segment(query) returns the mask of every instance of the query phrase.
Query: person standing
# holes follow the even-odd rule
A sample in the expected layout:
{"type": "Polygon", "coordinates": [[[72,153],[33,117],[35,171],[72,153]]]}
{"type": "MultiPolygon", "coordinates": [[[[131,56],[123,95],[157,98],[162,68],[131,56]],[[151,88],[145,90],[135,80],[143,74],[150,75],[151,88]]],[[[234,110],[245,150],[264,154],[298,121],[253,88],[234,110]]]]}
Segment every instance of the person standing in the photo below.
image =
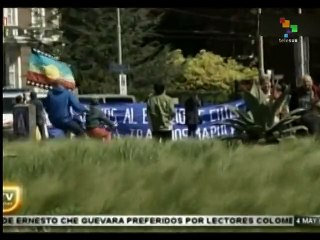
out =
{"type": "Polygon", "coordinates": [[[200,101],[197,94],[195,93],[185,101],[185,106],[186,124],[188,128],[188,137],[192,137],[195,138],[196,136],[196,132],[198,125],[200,122],[200,118],[198,112],[200,105],[201,107],[200,101]]]}
{"type": "Polygon", "coordinates": [[[79,114],[82,114],[88,111],[79,101],[74,94],[70,91],[66,89],[61,85],[59,83],[55,83],[52,89],[48,93],[47,97],[44,101],[44,105],[49,117],[49,119],[53,126],[62,130],[66,133],[71,132],[78,137],[85,135],[85,131],[79,122],[74,119],[71,114],[70,109],[71,108],[79,114]]]}
{"type": "MultiPolygon", "coordinates": [[[[290,110],[289,109],[289,105],[290,96],[288,96],[288,100],[284,101],[277,111],[275,117],[274,122],[276,123],[278,122],[285,117],[289,115],[290,110]]],[[[278,84],[277,84],[273,87],[272,92],[272,94],[270,100],[273,103],[277,101],[283,94],[285,94],[286,87],[282,85],[278,84]]]]}
{"type": "Polygon", "coordinates": [[[263,97],[267,103],[268,101],[269,103],[271,96],[271,81],[269,77],[270,76],[263,76],[260,80],[260,88],[264,96],[263,97]]]}
{"type": "Polygon", "coordinates": [[[299,108],[303,108],[307,110],[311,110],[314,103],[316,103],[320,98],[320,92],[317,86],[314,84],[312,79],[310,75],[306,75],[302,77],[303,85],[303,86],[298,89],[297,94],[298,106],[299,108]]]}
{"type": "Polygon", "coordinates": [[[46,139],[46,131],[45,127],[46,127],[45,123],[46,119],[45,116],[44,107],[42,103],[37,97],[37,93],[35,92],[31,92],[30,95],[30,100],[29,102],[35,106],[36,112],[36,124],[41,136],[42,141],[43,140],[46,139]]]}
{"type": "Polygon", "coordinates": [[[154,139],[161,141],[166,141],[172,139],[173,119],[175,115],[174,103],[172,98],[165,94],[165,86],[162,84],[154,84],[154,95],[150,96],[147,102],[147,114],[149,119],[149,123],[152,131],[152,135],[154,139]]]}
{"type": "Polygon", "coordinates": [[[15,104],[13,105],[23,104],[23,97],[21,95],[17,95],[19,96],[16,96],[15,100],[15,104]]]}
{"type": "Polygon", "coordinates": [[[16,111],[16,107],[19,107],[19,105],[24,105],[23,101],[23,97],[22,95],[18,95],[15,99],[15,103],[12,110],[13,118],[13,130],[14,136],[18,138],[22,137],[23,138],[28,136],[27,124],[26,120],[24,116],[25,115],[20,112],[16,111]]]}

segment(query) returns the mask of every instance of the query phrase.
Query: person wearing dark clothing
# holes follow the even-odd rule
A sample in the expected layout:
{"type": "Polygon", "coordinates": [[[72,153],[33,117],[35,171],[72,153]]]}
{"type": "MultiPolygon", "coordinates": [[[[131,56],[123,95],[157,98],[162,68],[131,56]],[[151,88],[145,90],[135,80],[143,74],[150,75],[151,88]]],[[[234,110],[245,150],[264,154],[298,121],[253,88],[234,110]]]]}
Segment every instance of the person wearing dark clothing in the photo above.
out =
{"type": "Polygon", "coordinates": [[[299,108],[303,108],[307,110],[311,110],[313,104],[317,102],[320,98],[320,91],[316,85],[314,84],[312,79],[311,76],[307,75],[306,75],[302,77],[303,82],[303,86],[297,89],[296,98],[297,96],[297,104],[299,108]]]}
{"type": "Polygon", "coordinates": [[[44,108],[43,104],[42,103],[37,97],[37,96],[36,92],[31,92],[30,95],[30,104],[32,104],[35,106],[36,110],[36,124],[38,128],[41,135],[41,139],[43,140],[46,139],[45,121],[44,108]]]}
{"type": "Polygon", "coordinates": [[[152,137],[157,140],[162,141],[172,140],[172,134],[173,124],[172,122],[175,115],[174,103],[172,98],[165,94],[165,86],[161,84],[154,84],[154,94],[149,96],[147,103],[147,114],[149,119],[149,123],[152,131],[152,137]]]}
{"type": "Polygon", "coordinates": [[[15,99],[15,104],[22,104],[23,102],[23,97],[20,95],[18,95],[15,99]]]}
{"type": "Polygon", "coordinates": [[[71,132],[78,136],[85,136],[85,131],[79,122],[72,118],[70,111],[71,106],[76,113],[82,114],[88,111],[79,101],[72,92],[66,89],[62,85],[56,84],[49,92],[47,97],[44,101],[44,105],[49,117],[50,122],[57,128],[61,129],[65,132],[71,132]]]}
{"type": "MultiPolygon", "coordinates": [[[[23,138],[27,136],[27,123],[25,117],[21,118],[19,116],[19,120],[17,117],[17,112],[15,111],[15,107],[17,107],[17,105],[23,105],[23,96],[21,95],[17,95],[19,96],[16,96],[14,105],[12,111],[13,119],[13,123],[12,128],[13,126],[13,132],[15,137],[23,137],[23,138]]],[[[19,114],[20,116],[22,115],[20,114],[19,114]]]]}
{"type": "MultiPolygon", "coordinates": [[[[289,106],[291,96],[292,95],[288,96],[286,101],[282,103],[282,104],[278,109],[276,112],[274,120],[274,122],[278,122],[289,114],[290,111],[289,106]]],[[[285,85],[277,84],[275,85],[274,85],[272,89],[271,94],[269,101],[272,103],[276,102],[283,94],[286,94],[286,90],[287,88],[285,85]]]]}
{"type": "Polygon", "coordinates": [[[116,127],[114,123],[106,117],[104,113],[98,107],[99,103],[97,99],[92,99],[90,103],[90,108],[88,113],[86,117],[86,128],[88,136],[90,137],[105,140],[103,141],[111,140],[111,132],[106,129],[103,125],[106,125],[113,129],[116,127]]]}
{"type": "Polygon", "coordinates": [[[186,124],[188,128],[188,136],[191,137],[196,137],[196,132],[198,125],[200,122],[200,118],[198,112],[198,110],[201,104],[200,105],[200,101],[197,95],[195,93],[194,95],[186,100],[185,104],[185,108],[186,124]]]}
{"type": "Polygon", "coordinates": [[[318,101],[318,102],[314,104],[312,110],[303,115],[301,119],[301,123],[308,128],[309,133],[312,135],[316,134],[320,134],[320,101],[318,101]]]}

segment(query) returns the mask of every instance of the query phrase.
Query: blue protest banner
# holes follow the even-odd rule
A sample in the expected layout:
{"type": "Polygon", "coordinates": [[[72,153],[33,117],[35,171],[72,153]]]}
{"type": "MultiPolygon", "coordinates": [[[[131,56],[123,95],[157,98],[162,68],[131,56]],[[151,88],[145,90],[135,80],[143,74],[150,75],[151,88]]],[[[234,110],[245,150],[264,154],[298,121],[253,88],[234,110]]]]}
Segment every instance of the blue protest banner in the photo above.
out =
{"type": "MultiPolygon", "coordinates": [[[[100,105],[102,111],[113,121],[117,121],[118,126],[113,135],[120,137],[123,136],[130,136],[140,138],[146,137],[147,138],[152,138],[152,133],[149,127],[146,107],[146,103],[137,103],[131,104],[100,105]]],[[[232,136],[235,130],[228,126],[222,125],[215,125],[214,123],[219,121],[220,122],[226,119],[234,118],[235,117],[228,107],[230,105],[242,109],[245,107],[244,102],[240,100],[224,104],[207,106],[199,108],[199,115],[202,120],[202,124],[200,124],[196,132],[199,139],[206,139],[225,136],[232,136]]],[[[173,123],[173,140],[181,139],[187,137],[187,127],[185,124],[185,110],[183,106],[176,105],[176,114],[173,123]]],[[[49,129],[50,132],[57,131],[53,129],[49,129]]],[[[81,121],[86,121],[83,117],[81,121]]]]}

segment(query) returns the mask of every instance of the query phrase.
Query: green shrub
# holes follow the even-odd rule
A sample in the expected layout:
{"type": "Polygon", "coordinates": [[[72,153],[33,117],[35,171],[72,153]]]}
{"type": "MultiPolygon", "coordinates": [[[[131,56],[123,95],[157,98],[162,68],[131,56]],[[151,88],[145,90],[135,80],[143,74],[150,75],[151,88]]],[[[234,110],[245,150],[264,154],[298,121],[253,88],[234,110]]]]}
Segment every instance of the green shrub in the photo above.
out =
{"type": "Polygon", "coordinates": [[[216,123],[219,124],[228,125],[234,128],[236,132],[235,137],[230,138],[239,138],[245,142],[254,143],[262,142],[263,143],[279,143],[281,138],[293,135],[299,130],[309,131],[305,126],[299,126],[291,127],[293,122],[301,118],[300,113],[306,111],[303,109],[297,109],[288,113],[288,115],[283,117],[279,122],[275,122],[275,117],[278,111],[287,101],[289,96],[286,92],[279,98],[274,101],[265,102],[267,101],[259,102],[259,98],[255,97],[249,92],[244,92],[243,95],[245,103],[246,103],[247,111],[240,110],[233,107],[228,108],[238,116],[234,119],[228,119],[221,123],[216,123]]]}

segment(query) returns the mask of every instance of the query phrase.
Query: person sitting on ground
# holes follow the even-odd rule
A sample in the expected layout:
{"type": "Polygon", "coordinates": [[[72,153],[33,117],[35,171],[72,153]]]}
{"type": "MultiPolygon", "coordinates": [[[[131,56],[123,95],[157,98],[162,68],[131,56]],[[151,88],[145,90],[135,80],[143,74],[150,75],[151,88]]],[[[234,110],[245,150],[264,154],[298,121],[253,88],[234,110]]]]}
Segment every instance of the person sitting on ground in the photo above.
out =
{"type": "Polygon", "coordinates": [[[34,105],[36,109],[36,124],[40,133],[41,137],[42,140],[46,139],[46,135],[45,124],[46,120],[45,116],[44,107],[42,103],[37,97],[37,93],[35,92],[31,92],[30,95],[30,103],[34,105]]]}
{"type": "Polygon", "coordinates": [[[52,89],[49,91],[44,103],[45,108],[48,114],[49,119],[53,126],[62,130],[66,133],[70,132],[74,134],[78,137],[85,135],[85,131],[81,124],[75,120],[73,118],[70,111],[71,106],[73,110],[80,114],[82,114],[88,111],[79,101],[73,93],[65,88],[57,82],[55,82],[52,89]]]}
{"type": "Polygon", "coordinates": [[[188,136],[191,137],[195,138],[196,137],[196,133],[197,127],[200,122],[200,118],[198,112],[199,107],[201,106],[200,101],[197,94],[195,93],[192,94],[194,95],[190,97],[186,100],[185,104],[185,108],[186,124],[188,128],[188,136]]]}
{"type": "Polygon", "coordinates": [[[86,128],[87,134],[88,136],[93,138],[102,139],[103,141],[107,141],[111,140],[111,132],[106,129],[103,125],[105,125],[109,126],[112,130],[116,128],[116,126],[112,121],[108,119],[104,113],[98,108],[99,103],[97,99],[92,99],[90,102],[90,107],[89,111],[86,116],[86,128]]]}
{"type": "Polygon", "coordinates": [[[320,98],[320,91],[316,85],[312,83],[314,82],[313,81],[310,75],[305,75],[302,77],[303,85],[302,87],[298,88],[297,92],[298,108],[303,108],[307,110],[308,111],[312,109],[313,104],[317,102],[320,98]]]}
{"type": "Polygon", "coordinates": [[[147,103],[147,114],[149,119],[149,123],[152,131],[152,135],[154,139],[161,141],[172,140],[173,119],[175,116],[175,111],[173,99],[167,95],[166,96],[165,90],[165,86],[162,84],[154,84],[154,95],[150,96],[147,103]]]}

